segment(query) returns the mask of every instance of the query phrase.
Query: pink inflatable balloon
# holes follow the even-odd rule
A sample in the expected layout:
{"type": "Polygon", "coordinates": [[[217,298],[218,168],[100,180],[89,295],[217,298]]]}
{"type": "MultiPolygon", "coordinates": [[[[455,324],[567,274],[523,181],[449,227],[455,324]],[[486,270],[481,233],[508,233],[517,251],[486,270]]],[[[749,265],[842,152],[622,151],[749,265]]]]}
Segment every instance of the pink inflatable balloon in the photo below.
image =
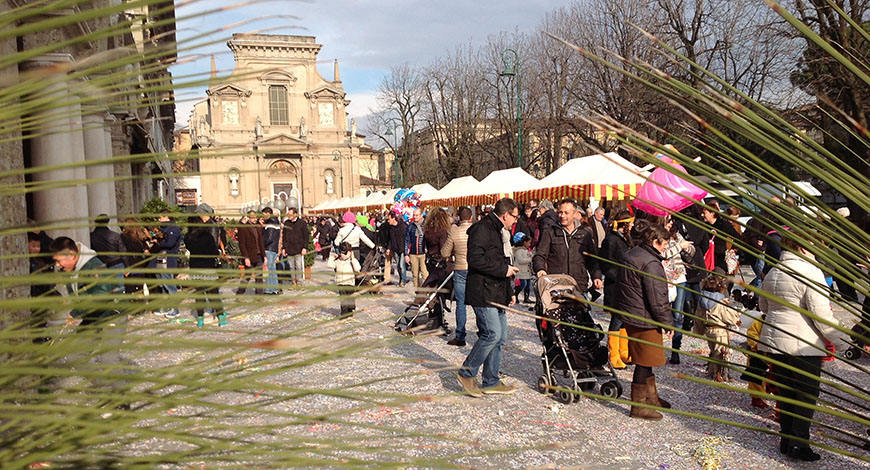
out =
{"type": "MultiPolygon", "coordinates": [[[[707,195],[706,191],[694,185],[677,175],[663,168],[656,168],[641,188],[632,204],[635,208],[656,216],[665,216],[671,211],[679,211],[693,204],[707,195]]],[[[687,173],[684,167],[677,162],[661,154],[656,156],[680,172],[687,173]]]]}

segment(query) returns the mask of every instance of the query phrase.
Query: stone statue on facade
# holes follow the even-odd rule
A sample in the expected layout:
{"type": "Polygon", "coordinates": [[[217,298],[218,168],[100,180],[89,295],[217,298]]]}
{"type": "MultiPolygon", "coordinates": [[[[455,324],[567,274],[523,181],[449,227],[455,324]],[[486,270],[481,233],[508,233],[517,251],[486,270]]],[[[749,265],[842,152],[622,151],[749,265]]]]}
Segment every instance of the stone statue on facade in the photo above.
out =
{"type": "Polygon", "coordinates": [[[306,137],[307,132],[306,127],[304,116],[300,118],[299,131],[299,136],[302,138],[306,137]]]}

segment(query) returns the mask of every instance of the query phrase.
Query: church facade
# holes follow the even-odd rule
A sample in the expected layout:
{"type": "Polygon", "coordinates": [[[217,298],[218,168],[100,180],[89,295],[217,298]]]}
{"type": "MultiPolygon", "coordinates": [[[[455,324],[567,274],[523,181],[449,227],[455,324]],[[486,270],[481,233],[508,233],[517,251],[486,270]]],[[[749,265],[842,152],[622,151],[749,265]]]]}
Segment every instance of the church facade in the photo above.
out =
{"type": "Polygon", "coordinates": [[[361,193],[360,178],[373,176],[366,170],[378,157],[359,134],[353,121],[348,125],[346,108],[350,103],[343,89],[336,60],[333,80],[322,78],[316,67],[317,55],[321,48],[313,36],[250,34],[234,34],[228,45],[235,57],[235,68],[228,78],[218,79],[214,74],[205,99],[195,105],[189,123],[190,143],[199,160],[202,193],[198,200],[209,204],[218,212],[234,213],[256,201],[266,203],[277,198],[286,199],[304,210],[327,200],[356,196],[361,193]]]}

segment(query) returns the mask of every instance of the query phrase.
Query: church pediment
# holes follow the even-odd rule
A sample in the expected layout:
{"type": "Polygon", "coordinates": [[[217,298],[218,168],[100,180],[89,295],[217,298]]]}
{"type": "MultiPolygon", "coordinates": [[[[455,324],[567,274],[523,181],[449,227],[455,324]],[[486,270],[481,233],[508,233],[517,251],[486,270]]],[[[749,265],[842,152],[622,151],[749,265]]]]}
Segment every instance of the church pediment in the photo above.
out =
{"type": "Polygon", "coordinates": [[[284,146],[298,144],[307,145],[307,142],[298,138],[289,135],[284,133],[280,133],[265,138],[260,141],[260,145],[267,145],[284,146]]]}
{"type": "Polygon", "coordinates": [[[208,96],[221,96],[244,97],[251,97],[252,91],[233,84],[224,84],[213,88],[208,89],[206,92],[208,96]]]}
{"type": "Polygon", "coordinates": [[[286,71],[278,69],[274,69],[266,72],[260,75],[259,79],[261,83],[275,82],[287,82],[294,83],[298,80],[294,75],[286,71]]]}
{"type": "Polygon", "coordinates": [[[329,85],[325,85],[305,93],[306,98],[335,99],[343,99],[345,95],[343,91],[339,89],[329,85]]]}

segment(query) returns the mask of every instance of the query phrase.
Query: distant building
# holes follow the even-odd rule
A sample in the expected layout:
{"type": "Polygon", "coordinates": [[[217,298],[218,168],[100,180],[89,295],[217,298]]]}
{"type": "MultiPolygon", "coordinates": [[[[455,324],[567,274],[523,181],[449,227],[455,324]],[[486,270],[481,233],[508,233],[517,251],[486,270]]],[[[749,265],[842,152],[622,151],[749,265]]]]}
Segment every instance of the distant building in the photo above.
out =
{"type": "Polygon", "coordinates": [[[336,60],[333,80],[324,79],[316,69],[317,55],[321,48],[313,36],[250,34],[234,34],[228,45],[235,57],[235,67],[230,76],[219,80],[214,72],[205,100],[196,103],[189,122],[191,151],[198,152],[201,175],[201,199],[219,211],[233,212],[254,201],[266,202],[277,197],[295,197],[302,209],[310,208],[327,200],[359,195],[361,175],[380,180],[377,167],[372,171],[372,160],[378,157],[356,131],[355,122],[348,126],[346,107],[350,104],[343,89],[336,60]]]}

